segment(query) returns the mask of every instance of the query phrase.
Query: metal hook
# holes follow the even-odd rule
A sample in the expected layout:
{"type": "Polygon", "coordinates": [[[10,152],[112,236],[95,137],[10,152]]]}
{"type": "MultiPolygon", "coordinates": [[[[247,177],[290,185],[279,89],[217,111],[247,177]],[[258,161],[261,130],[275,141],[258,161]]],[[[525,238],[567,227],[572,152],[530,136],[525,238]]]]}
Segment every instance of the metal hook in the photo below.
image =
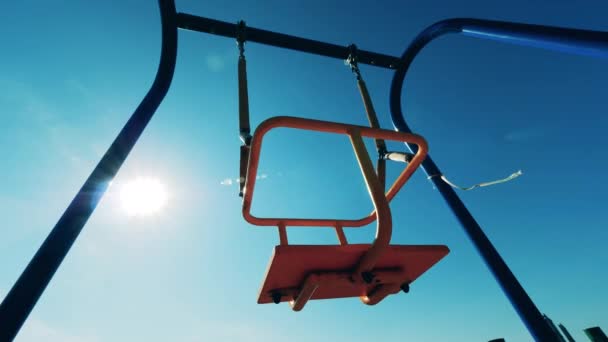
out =
{"type": "Polygon", "coordinates": [[[237,22],[236,39],[237,44],[239,51],[239,57],[244,59],[245,58],[244,53],[244,44],[246,40],[246,25],[245,21],[241,20],[237,22]]]}
{"type": "Polygon", "coordinates": [[[349,52],[349,54],[346,60],[345,59],[345,64],[349,65],[351,69],[352,72],[356,75],[357,79],[357,80],[361,80],[362,78],[358,64],[357,46],[354,44],[352,44],[348,46],[349,52]]]}

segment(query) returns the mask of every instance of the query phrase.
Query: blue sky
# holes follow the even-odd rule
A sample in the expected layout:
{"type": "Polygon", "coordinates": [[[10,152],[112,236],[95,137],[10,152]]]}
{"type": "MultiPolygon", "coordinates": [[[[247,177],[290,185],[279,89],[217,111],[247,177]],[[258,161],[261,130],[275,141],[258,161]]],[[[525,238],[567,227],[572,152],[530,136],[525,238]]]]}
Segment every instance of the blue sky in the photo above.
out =
{"type": "MultiPolygon", "coordinates": [[[[242,219],[236,186],[222,185],[221,181],[238,176],[238,153],[235,43],[229,39],[181,31],[176,72],[170,92],[23,328],[16,341],[165,341],[241,340],[342,341],[484,341],[501,336],[510,341],[530,341],[528,333],[435,189],[420,170],[393,203],[394,244],[447,244],[452,252],[439,264],[413,284],[410,294],[391,297],[375,307],[365,307],[356,299],[310,302],[303,312],[293,314],[287,305],[256,305],[256,296],[273,246],[277,243],[276,230],[250,226],[242,219]],[[120,207],[119,188],[138,176],[157,177],[169,188],[169,202],[162,212],[147,218],[128,217],[120,207]]],[[[507,184],[460,194],[540,309],[558,322],[563,322],[577,339],[583,339],[582,328],[599,325],[608,330],[608,294],[606,290],[607,239],[606,158],[605,80],[608,76],[608,60],[568,55],[451,35],[433,42],[418,56],[406,80],[404,106],[410,127],[428,139],[432,156],[449,178],[462,185],[503,177],[521,168],[525,175],[507,184]]],[[[57,3],[26,0],[0,4],[0,119],[0,216],[0,299],[7,292],[152,83],[159,57],[160,25],[156,1],[64,1],[57,3]]],[[[474,17],[608,31],[605,2],[531,1],[490,2],[466,0],[457,2],[432,0],[423,2],[303,1],[177,1],[178,11],[234,22],[242,18],[252,26],[397,55],[425,26],[449,17],[474,17]]],[[[262,215],[357,217],[371,207],[348,142],[340,138],[285,130],[269,133],[263,154],[253,212],[262,215]]],[[[249,65],[250,97],[253,126],[273,115],[289,115],[360,124],[367,123],[352,74],[340,61],[252,44],[245,47],[249,65]]],[[[383,127],[392,128],[387,105],[391,71],[364,66],[363,71],[383,127]]],[[[335,243],[333,231],[290,229],[291,243],[335,243]]],[[[374,230],[372,226],[346,234],[355,242],[372,241],[374,230]]],[[[401,165],[390,165],[390,175],[395,176],[401,165]]]]}

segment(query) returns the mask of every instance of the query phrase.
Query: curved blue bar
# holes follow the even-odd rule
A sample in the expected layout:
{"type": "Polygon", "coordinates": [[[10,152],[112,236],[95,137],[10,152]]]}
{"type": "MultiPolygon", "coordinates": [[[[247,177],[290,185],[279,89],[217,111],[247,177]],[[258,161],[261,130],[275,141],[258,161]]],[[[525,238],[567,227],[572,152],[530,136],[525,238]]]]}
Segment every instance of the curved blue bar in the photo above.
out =
{"type": "Polygon", "coordinates": [[[158,0],[159,5],[162,29],[162,43],[160,60],[155,80],[146,95],[76,195],[0,305],[0,341],[12,341],[18,332],[80,233],[108,187],[110,182],[115,176],[167,93],[173,77],[176,62],[177,46],[176,8],[173,0],[158,0]]]}
{"type": "Polygon", "coordinates": [[[573,37],[548,35],[536,32],[529,32],[511,31],[503,29],[495,29],[476,26],[467,26],[462,29],[462,34],[473,37],[498,41],[518,45],[527,46],[544,49],[573,54],[597,57],[608,57],[608,41],[583,39],[573,39],[573,37]]]}
{"type": "MultiPolygon", "coordinates": [[[[400,67],[395,71],[390,90],[390,107],[393,124],[396,130],[403,132],[412,132],[405,120],[402,109],[401,98],[405,76],[416,55],[432,40],[445,34],[460,33],[474,37],[571,53],[594,56],[608,57],[608,33],[603,32],[494,21],[474,19],[462,19],[458,18],[441,21],[429,27],[418,35],[402,55],[400,67]]],[[[559,341],[549,327],[540,312],[472,215],[451,186],[442,181],[439,175],[443,174],[428,154],[422,165],[427,174],[461,224],[466,233],[535,340],[540,341],[559,341]]],[[[415,146],[407,145],[411,150],[415,150],[415,146]]]]}

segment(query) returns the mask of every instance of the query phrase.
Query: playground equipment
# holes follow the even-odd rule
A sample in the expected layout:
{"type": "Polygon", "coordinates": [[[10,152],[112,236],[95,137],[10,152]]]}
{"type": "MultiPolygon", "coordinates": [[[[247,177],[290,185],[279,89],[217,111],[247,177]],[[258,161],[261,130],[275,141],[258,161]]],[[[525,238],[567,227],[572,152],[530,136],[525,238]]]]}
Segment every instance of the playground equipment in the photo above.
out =
{"type": "Polygon", "coordinates": [[[344,124],[290,117],[274,117],[263,122],[257,129],[251,141],[251,149],[243,202],[243,214],[246,220],[252,224],[278,226],[281,244],[276,247],[258,302],[263,303],[276,302],[287,299],[295,311],[301,310],[308,300],[359,296],[365,304],[376,304],[389,294],[397,293],[401,289],[407,292],[411,282],[449,252],[445,246],[389,246],[392,227],[390,210],[388,202],[410,177],[426,155],[427,148],[424,140],[417,135],[344,124]],[[359,220],[272,218],[259,218],[251,215],[250,210],[256,176],[259,155],[263,136],[274,127],[289,127],[349,135],[375,208],[374,212],[359,220]],[[420,148],[385,196],[384,187],[374,170],[361,136],[368,136],[414,143],[420,148]],[[335,226],[340,246],[296,246],[288,244],[286,226],[335,226]],[[348,244],[342,227],[360,227],[374,220],[378,221],[375,241],[370,245],[348,244]]]}
{"type": "Polygon", "coordinates": [[[351,44],[347,61],[356,76],[359,89],[371,128],[353,125],[292,117],[273,117],[262,122],[250,137],[246,62],[244,52],[246,25],[241,21],[238,25],[237,40],[239,51],[238,73],[239,87],[239,120],[241,140],[241,178],[240,194],[243,198],[243,216],[250,224],[278,227],[280,245],[276,246],[257,303],[264,303],[288,301],[295,312],[301,310],[309,299],[323,299],[358,296],[364,304],[375,305],[389,295],[401,291],[408,292],[410,284],[424,272],[449,252],[446,246],[402,246],[390,245],[392,230],[392,220],[389,202],[404,185],[425,158],[428,150],[426,141],[418,135],[379,129],[379,123],[368,91],[357,64],[357,48],[351,44]],[[258,218],[250,213],[263,138],[268,131],[279,127],[300,129],[345,135],[349,137],[374,206],[374,211],[367,216],[357,220],[332,219],[258,218]],[[287,226],[294,227],[335,227],[340,245],[288,245],[287,226]],[[371,244],[349,244],[343,231],[344,227],[360,227],[370,223],[377,219],[377,229],[375,241],[371,244]],[[389,155],[408,163],[385,195],[386,162],[389,155]],[[413,154],[386,151],[385,139],[411,143],[417,145],[417,152],[413,154]],[[375,138],[378,155],[376,171],[363,142],[363,136],[375,138]]]}
{"type": "MultiPolygon", "coordinates": [[[[401,105],[401,94],[406,73],[415,56],[433,39],[448,33],[458,33],[473,37],[585,55],[608,56],[608,33],[603,32],[473,19],[449,19],[430,26],[418,35],[400,58],[361,50],[356,55],[358,62],[395,70],[390,93],[391,118],[398,133],[373,128],[295,118],[275,118],[262,124],[262,130],[282,125],[300,128],[323,130],[349,135],[373,200],[378,221],[378,238],[372,245],[360,247],[343,243],[338,247],[347,247],[353,254],[319,274],[309,273],[305,280],[292,282],[276,294],[275,278],[271,267],[259,301],[296,297],[292,304],[295,309],[301,309],[308,299],[357,295],[361,295],[364,302],[371,304],[396,291],[396,283],[405,290],[416,274],[404,274],[397,268],[410,267],[410,263],[400,264],[391,257],[398,254],[400,260],[418,259],[418,255],[411,255],[398,247],[390,247],[385,239],[387,235],[387,197],[383,190],[381,172],[375,173],[369,157],[361,148],[361,136],[401,140],[416,154],[408,163],[405,173],[413,172],[415,162],[420,164],[458,219],[469,237],[531,334],[538,341],[557,341],[556,337],[537,308],[480,227],[449,184],[442,180],[442,172],[428,155],[422,161],[425,148],[424,141],[412,133],[404,118],[401,105]],[[335,292],[325,290],[327,285],[346,282],[357,282],[354,290],[335,292]],[[372,252],[379,248],[387,253],[391,260],[386,260],[372,252]],[[355,270],[347,273],[335,271],[354,264],[355,270]],[[380,280],[378,288],[371,288],[376,276],[380,280]],[[265,294],[265,290],[271,291],[270,298],[265,294]],[[295,293],[291,285],[298,287],[295,293]]],[[[160,63],[153,85],[67,208],[55,226],[0,305],[0,341],[9,341],[14,338],[58,268],[111,182],[169,89],[176,61],[178,28],[235,38],[244,31],[238,25],[176,12],[174,0],[159,0],[162,28],[162,43],[160,63]]],[[[348,59],[353,48],[247,27],[245,40],[340,59],[348,59]]],[[[286,254],[309,255],[305,247],[287,246],[285,226],[297,225],[297,221],[289,220],[282,223],[273,221],[279,228],[282,244],[275,249],[276,266],[280,268],[282,259],[290,257],[286,254]]],[[[248,142],[246,132],[241,132],[246,147],[241,149],[241,155],[245,158],[251,157],[247,164],[249,169],[256,161],[254,144],[260,144],[264,131],[259,129],[248,142]],[[250,142],[252,151],[247,151],[250,142]]],[[[244,192],[244,215],[249,220],[246,201],[253,193],[254,177],[247,177],[244,192]]],[[[342,243],[341,225],[334,220],[331,224],[323,221],[321,226],[334,226],[342,243]]],[[[425,263],[425,268],[437,260],[437,255],[447,253],[447,249],[431,253],[435,258],[425,263]]],[[[241,166],[241,175],[255,174],[241,166]]],[[[289,276],[290,282],[299,276],[289,276]]],[[[309,272],[303,268],[298,273],[309,272]]],[[[306,260],[308,266],[314,260],[306,260]]]]}

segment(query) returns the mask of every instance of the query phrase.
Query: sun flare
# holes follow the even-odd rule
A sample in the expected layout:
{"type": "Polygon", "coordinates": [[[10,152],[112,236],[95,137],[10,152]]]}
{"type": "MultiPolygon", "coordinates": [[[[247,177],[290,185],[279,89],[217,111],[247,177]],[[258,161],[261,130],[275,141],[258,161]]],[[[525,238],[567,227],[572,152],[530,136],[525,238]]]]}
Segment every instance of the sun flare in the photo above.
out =
{"type": "Polygon", "coordinates": [[[160,212],[167,202],[168,196],[166,188],[162,182],[155,178],[136,178],[125,184],[122,189],[121,194],[121,200],[123,208],[129,216],[148,216],[160,212]]]}

